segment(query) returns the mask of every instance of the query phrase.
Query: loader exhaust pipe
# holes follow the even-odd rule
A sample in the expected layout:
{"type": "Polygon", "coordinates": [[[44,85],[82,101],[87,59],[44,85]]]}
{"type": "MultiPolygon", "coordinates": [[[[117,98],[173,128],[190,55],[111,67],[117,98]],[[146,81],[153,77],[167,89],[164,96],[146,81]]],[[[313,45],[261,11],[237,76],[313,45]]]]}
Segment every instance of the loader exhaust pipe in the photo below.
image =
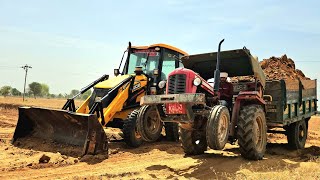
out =
{"type": "Polygon", "coordinates": [[[216,70],[214,72],[214,92],[218,92],[219,91],[220,79],[220,60],[221,62],[220,57],[221,45],[224,41],[224,39],[222,39],[219,44],[218,49],[217,57],[216,70]]]}

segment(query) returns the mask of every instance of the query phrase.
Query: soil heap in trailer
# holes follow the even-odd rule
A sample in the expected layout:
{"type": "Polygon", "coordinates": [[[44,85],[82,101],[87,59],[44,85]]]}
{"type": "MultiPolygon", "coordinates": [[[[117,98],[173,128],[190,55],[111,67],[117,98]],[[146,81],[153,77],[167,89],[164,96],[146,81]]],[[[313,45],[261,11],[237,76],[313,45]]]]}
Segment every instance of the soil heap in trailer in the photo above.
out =
{"type": "MultiPolygon", "coordinates": [[[[211,149],[222,150],[227,142],[233,143],[237,140],[240,147],[241,155],[245,158],[254,160],[258,160],[262,159],[266,150],[267,138],[267,132],[278,133],[286,133],[290,147],[297,149],[304,148],[307,136],[308,121],[317,111],[316,100],[316,80],[300,80],[288,82],[284,80],[275,80],[267,81],[264,73],[257,59],[251,55],[250,51],[246,48],[219,52],[223,39],[219,44],[218,52],[209,53],[186,56],[182,58],[183,68],[178,68],[170,73],[166,85],[166,95],[148,95],[143,97],[141,101],[142,109],[148,107],[156,107],[159,118],[164,122],[174,122],[179,123],[182,146],[186,154],[191,155],[203,154],[207,150],[208,145],[211,149]],[[242,78],[233,83],[233,91],[232,102],[226,106],[221,99],[219,87],[220,85],[220,72],[227,72],[231,78],[235,77],[250,76],[249,80],[240,81],[242,78]],[[206,80],[215,78],[213,88],[206,80]]],[[[148,137],[143,136],[143,119],[139,119],[145,115],[141,109],[138,118],[138,130],[141,131],[142,138],[147,139],[148,137]]]]}

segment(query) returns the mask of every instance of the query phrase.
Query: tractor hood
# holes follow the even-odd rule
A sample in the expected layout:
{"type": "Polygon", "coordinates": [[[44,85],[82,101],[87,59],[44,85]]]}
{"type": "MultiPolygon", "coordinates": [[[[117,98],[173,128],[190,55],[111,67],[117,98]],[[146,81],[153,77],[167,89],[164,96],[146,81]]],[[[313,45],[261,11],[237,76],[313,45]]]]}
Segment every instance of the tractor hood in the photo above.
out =
{"type": "MultiPolygon", "coordinates": [[[[226,51],[221,51],[220,53],[221,63],[219,68],[221,72],[228,72],[229,77],[242,76],[253,76],[258,79],[264,88],[266,81],[265,75],[257,59],[251,55],[249,50],[244,47],[243,49],[239,49],[226,51]]],[[[214,70],[216,69],[217,57],[217,52],[210,53],[200,54],[195,55],[185,56],[181,59],[184,67],[192,70],[198,73],[205,79],[209,79],[214,77],[214,70]]]]}
{"type": "Polygon", "coordinates": [[[123,76],[119,76],[110,78],[109,79],[99,83],[93,87],[97,88],[101,89],[100,88],[104,89],[109,88],[107,89],[112,88],[116,86],[124,80],[128,78],[129,77],[131,76],[129,75],[121,75],[123,76]]]}

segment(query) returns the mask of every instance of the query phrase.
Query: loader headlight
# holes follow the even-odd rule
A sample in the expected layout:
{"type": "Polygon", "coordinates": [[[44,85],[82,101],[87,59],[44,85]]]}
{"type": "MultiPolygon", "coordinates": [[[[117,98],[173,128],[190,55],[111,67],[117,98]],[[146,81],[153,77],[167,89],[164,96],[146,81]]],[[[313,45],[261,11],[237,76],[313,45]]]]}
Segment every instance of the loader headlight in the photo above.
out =
{"type": "Polygon", "coordinates": [[[166,81],[160,81],[158,85],[159,88],[161,89],[165,87],[166,85],[166,81]]]}
{"type": "Polygon", "coordinates": [[[202,82],[200,78],[196,77],[193,81],[193,83],[195,86],[199,86],[202,82]]]}

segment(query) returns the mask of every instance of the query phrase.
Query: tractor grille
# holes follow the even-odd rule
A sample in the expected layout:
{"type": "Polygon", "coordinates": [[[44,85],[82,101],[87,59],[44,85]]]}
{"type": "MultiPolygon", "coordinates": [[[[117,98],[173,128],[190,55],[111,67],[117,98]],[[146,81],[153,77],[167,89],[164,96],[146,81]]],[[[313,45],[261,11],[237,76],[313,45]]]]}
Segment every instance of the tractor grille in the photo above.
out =
{"type": "Polygon", "coordinates": [[[168,94],[176,94],[185,93],[186,83],[186,75],[184,74],[174,74],[176,75],[171,75],[169,78],[168,90],[168,94]]]}

